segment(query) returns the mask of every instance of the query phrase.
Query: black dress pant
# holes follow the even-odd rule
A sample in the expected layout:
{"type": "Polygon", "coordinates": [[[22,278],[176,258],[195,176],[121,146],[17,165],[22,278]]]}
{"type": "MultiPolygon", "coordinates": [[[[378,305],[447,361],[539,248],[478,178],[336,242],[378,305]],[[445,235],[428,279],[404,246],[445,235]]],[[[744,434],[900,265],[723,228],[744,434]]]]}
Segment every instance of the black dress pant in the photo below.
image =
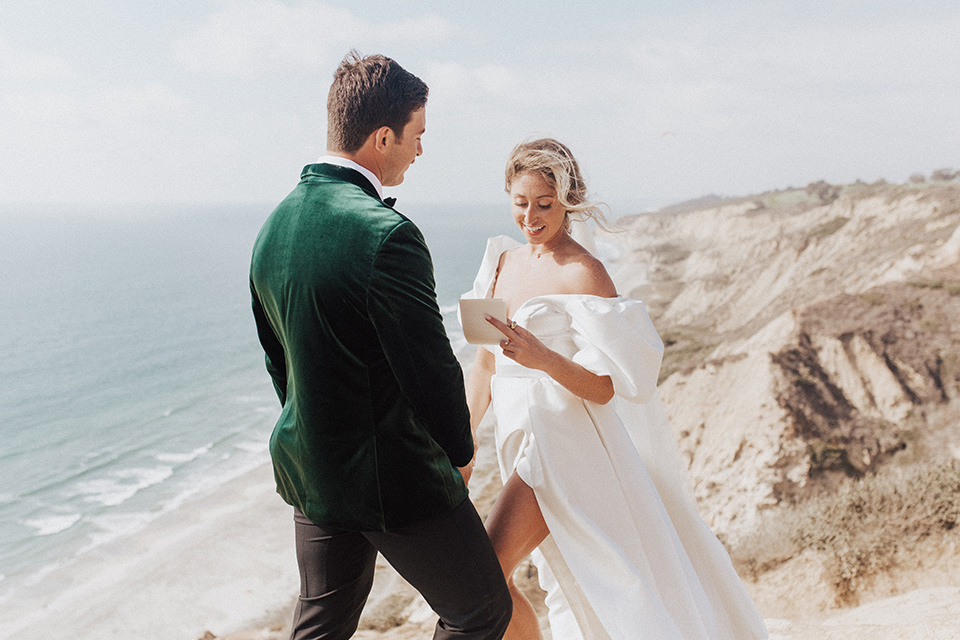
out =
{"type": "Polygon", "coordinates": [[[468,498],[461,505],[438,517],[389,532],[353,532],[317,525],[295,509],[296,546],[301,582],[300,596],[293,623],[292,640],[347,640],[356,631],[362,609],[372,586],[377,551],[420,593],[439,617],[433,640],[501,640],[512,613],[512,602],[498,560],[473,504],[468,498]]]}

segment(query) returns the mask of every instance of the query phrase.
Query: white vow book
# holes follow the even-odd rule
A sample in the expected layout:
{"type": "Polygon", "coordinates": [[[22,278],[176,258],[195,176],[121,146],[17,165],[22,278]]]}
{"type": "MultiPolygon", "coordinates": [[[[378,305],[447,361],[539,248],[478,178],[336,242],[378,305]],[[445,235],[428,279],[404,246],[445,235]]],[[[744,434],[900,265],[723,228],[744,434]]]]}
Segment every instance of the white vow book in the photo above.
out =
{"type": "Polygon", "coordinates": [[[487,314],[506,323],[506,303],[504,299],[485,298],[481,299],[460,299],[460,316],[465,338],[469,344],[497,344],[505,338],[504,334],[486,320],[485,315],[487,314]]]}

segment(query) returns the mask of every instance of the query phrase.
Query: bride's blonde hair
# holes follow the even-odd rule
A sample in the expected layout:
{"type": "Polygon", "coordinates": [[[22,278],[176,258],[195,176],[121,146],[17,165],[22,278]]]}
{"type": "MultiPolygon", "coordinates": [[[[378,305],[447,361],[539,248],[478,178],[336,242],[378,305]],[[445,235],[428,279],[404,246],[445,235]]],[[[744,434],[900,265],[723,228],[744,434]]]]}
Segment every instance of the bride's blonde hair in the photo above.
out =
{"type": "Polygon", "coordinates": [[[571,219],[584,221],[590,219],[605,227],[606,219],[600,208],[601,203],[588,201],[585,184],[578,164],[568,147],[553,138],[544,138],[518,144],[509,155],[505,173],[505,190],[509,193],[512,182],[517,176],[527,172],[538,173],[556,191],[557,197],[567,214],[566,223],[568,232],[571,219]]]}

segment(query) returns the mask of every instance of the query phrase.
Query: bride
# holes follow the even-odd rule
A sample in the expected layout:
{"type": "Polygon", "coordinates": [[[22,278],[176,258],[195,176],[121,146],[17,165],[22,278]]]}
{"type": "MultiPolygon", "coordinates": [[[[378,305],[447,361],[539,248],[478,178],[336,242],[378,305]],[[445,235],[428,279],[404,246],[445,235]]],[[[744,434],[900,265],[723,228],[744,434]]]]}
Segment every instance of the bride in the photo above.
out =
{"type": "Polygon", "coordinates": [[[549,138],[518,145],[509,157],[505,174],[513,218],[527,242],[523,245],[503,236],[490,239],[473,290],[463,297],[494,297],[506,300],[508,323],[487,317],[505,336],[498,346],[480,346],[466,389],[474,432],[488,409],[492,407],[499,465],[504,487],[485,523],[514,599],[514,615],[505,638],[542,638],[534,609],[512,581],[513,570],[532,552],[549,609],[548,616],[553,640],[583,639],[642,640],[745,640],[768,637],[763,623],[718,540],[698,516],[685,489],[685,471],[655,390],[663,347],[642,303],[619,296],[603,265],[570,235],[570,220],[603,216],[588,199],[578,164],[566,146],[549,138]]]}

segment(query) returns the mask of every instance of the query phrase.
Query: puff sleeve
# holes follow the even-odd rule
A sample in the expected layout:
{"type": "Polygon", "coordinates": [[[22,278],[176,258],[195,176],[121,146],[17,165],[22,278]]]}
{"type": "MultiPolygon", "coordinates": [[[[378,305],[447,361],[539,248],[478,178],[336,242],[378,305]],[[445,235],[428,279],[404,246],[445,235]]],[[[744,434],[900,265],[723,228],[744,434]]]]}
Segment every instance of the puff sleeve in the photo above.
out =
{"type": "Polygon", "coordinates": [[[621,297],[608,299],[589,296],[576,296],[566,302],[565,309],[571,319],[571,325],[578,350],[573,357],[574,362],[599,375],[609,375],[612,379],[616,395],[631,402],[644,403],[650,400],[655,393],[663,352],[663,344],[642,302],[621,297]]]}

